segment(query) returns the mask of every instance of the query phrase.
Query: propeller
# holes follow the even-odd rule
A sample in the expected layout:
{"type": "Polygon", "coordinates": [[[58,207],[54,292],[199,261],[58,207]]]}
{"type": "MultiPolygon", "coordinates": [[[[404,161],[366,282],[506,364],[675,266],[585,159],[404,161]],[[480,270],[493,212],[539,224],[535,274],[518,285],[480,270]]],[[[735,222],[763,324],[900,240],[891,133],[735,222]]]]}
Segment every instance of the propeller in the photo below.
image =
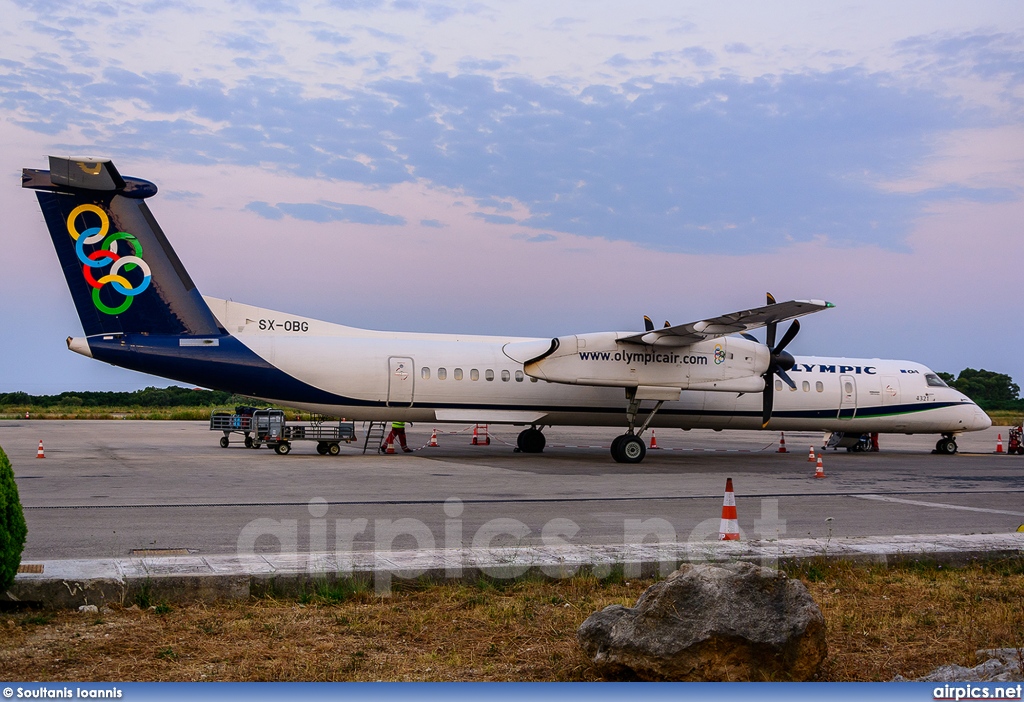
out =
{"type": "MultiPolygon", "coordinates": [[[[777,323],[773,322],[767,325],[766,344],[769,348],[770,356],[769,366],[763,375],[765,382],[763,394],[762,428],[766,427],[771,419],[774,395],[774,377],[778,376],[792,388],[796,389],[796,384],[787,373],[796,364],[793,356],[784,350],[800,331],[800,325],[797,319],[791,324],[776,346],[777,323]]],[[[776,304],[776,300],[771,294],[767,292],[767,305],[776,304]]]]}

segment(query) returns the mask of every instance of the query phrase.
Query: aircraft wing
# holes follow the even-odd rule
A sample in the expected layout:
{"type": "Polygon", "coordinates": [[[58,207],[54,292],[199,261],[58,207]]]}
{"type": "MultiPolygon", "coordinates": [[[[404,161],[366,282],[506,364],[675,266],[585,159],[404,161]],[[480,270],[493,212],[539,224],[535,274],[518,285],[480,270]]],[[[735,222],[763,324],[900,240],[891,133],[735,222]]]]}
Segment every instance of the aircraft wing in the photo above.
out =
{"type": "Polygon", "coordinates": [[[774,323],[782,322],[815,312],[834,307],[832,303],[821,300],[794,300],[727,314],[717,317],[625,336],[617,339],[621,342],[645,345],[670,346],[684,346],[711,338],[744,332],[774,323]]]}

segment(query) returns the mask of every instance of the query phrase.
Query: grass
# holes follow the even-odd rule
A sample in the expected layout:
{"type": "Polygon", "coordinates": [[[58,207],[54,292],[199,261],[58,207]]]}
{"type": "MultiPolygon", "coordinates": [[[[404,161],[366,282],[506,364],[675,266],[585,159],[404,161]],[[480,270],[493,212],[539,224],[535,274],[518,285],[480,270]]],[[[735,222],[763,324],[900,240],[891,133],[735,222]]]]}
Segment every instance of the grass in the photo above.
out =
{"type": "MultiPolygon", "coordinates": [[[[211,415],[214,410],[230,410],[223,407],[187,407],[183,406],[163,407],[118,406],[90,407],[70,405],[57,405],[48,407],[30,406],[5,406],[0,409],[0,420],[9,420],[24,419],[27,412],[31,420],[108,420],[113,419],[142,420],[209,421],[211,415]]],[[[282,407],[290,417],[299,414],[298,410],[282,407]]]]}
{"type": "Polygon", "coordinates": [[[1021,426],[1024,421],[1024,414],[1019,411],[1005,410],[991,410],[986,412],[992,420],[994,426],[1021,426]]]}
{"type": "MultiPolygon", "coordinates": [[[[0,616],[0,668],[9,679],[52,681],[74,680],[163,681],[222,680],[364,681],[368,680],[583,681],[604,679],[577,647],[574,632],[589,614],[613,603],[631,606],[652,581],[604,581],[581,577],[550,582],[408,585],[381,599],[364,582],[317,586],[297,599],[259,599],[251,602],[104,611],[102,618],[65,611],[0,616]]],[[[1024,561],[1018,559],[957,569],[921,563],[889,568],[820,561],[789,570],[791,576],[803,578],[826,617],[830,653],[822,677],[831,681],[890,680],[896,675],[919,676],[944,663],[974,666],[976,648],[1024,647],[1024,561]]]]}

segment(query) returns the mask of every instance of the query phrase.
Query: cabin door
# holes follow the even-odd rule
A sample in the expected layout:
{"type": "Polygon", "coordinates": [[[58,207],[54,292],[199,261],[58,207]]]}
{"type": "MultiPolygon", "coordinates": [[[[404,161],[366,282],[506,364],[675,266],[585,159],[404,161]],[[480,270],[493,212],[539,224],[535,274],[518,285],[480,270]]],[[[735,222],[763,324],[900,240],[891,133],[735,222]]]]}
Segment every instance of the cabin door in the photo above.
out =
{"type": "Polygon", "coordinates": [[[414,381],[414,368],[413,359],[406,357],[389,357],[388,407],[410,407],[413,403],[414,381]]]}
{"type": "Polygon", "coordinates": [[[838,419],[853,419],[856,412],[857,400],[857,393],[856,382],[853,375],[840,375],[840,403],[838,415],[838,419]]]}

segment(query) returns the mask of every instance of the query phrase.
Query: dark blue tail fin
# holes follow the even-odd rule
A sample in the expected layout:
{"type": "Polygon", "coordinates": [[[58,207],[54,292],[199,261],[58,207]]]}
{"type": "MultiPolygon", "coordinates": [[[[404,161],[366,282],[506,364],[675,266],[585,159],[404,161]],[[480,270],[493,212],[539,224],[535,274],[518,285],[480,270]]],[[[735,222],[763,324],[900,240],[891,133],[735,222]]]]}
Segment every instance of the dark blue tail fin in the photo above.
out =
{"type": "Polygon", "coordinates": [[[86,335],[135,333],[185,335],[216,335],[222,331],[144,201],[158,191],[155,185],[145,180],[122,177],[109,160],[50,158],[50,170],[23,169],[23,186],[35,191],[86,335]]]}

